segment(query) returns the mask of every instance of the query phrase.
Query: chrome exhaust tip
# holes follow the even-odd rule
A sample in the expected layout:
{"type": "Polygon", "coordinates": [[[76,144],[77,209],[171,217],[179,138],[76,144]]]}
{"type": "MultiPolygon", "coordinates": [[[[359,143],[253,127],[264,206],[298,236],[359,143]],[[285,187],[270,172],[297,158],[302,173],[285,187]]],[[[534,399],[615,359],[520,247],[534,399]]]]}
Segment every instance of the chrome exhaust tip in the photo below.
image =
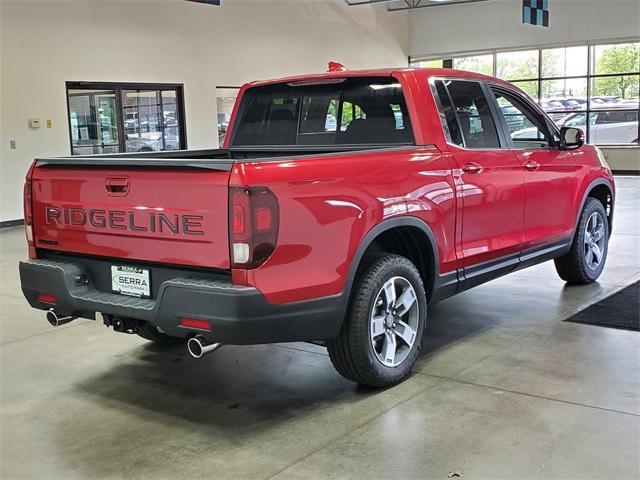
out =
{"type": "Polygon", "coordinates": [[[72,316],[61,317],[53,310],[55,309],[50,309],[46,314],[47,322],[53,327],[57,327],[71,322],[77,318],[72,316]]]}
{"type": "Polygon", "coordinates": [[[197,335],[190,338],[187,342],[187,348],[191,356],[195,358],[200,358],[206,354],[214,351],[222,347],[222,343],[217,343],[209,344],[201,335],[197,335]]]}

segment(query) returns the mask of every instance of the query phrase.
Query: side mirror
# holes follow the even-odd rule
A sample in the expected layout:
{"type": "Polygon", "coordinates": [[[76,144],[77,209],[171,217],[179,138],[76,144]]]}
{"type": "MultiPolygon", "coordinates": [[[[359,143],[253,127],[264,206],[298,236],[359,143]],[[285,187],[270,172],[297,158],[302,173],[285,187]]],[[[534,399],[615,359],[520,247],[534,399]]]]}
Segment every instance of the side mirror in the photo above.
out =
{"type": "Polygon", "coordinates": [[[570,150],[580,148],[585,142],[585,135],[583,131],[578,128],[566,127],[562,127],[560,134],[560,149],[565,150],[570,150]]]}

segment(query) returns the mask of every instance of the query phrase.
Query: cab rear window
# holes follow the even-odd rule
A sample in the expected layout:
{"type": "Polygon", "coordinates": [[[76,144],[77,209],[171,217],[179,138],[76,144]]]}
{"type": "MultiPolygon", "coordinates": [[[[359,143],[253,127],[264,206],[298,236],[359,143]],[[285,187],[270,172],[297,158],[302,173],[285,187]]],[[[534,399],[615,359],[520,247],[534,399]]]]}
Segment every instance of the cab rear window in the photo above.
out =
{"type": "Polygon", "coordinates": [[[239,112],[239,122],[232,142],[233,146],[348,145],[413,144],[414,138],[404,96],[400,85],[396,80],[388,78],[360,78],[331,80],[326,83],[309,85],[293,83],[251,88],[244,95],[239,112]]]}

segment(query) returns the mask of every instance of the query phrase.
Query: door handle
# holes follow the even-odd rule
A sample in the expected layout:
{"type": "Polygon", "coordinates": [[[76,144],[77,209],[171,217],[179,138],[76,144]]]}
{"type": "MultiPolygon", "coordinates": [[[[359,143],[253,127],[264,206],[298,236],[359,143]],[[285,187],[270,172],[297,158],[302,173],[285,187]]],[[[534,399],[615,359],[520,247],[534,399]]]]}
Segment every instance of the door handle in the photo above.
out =
{"type": "Polygon", "coordinates": [[[107,177],[105,181],[105,187],[108,195],[115,196],[126,196],[129,191],[129,177],[107,177]]]}
{"type": "Polygon", "coordinates": [[[540,168],[540,164],[539,163],[532,160],[528,160],[523,166],[524,169],[528,171],[535,171],[539,169],[540,168]]]}
{"type": "Polygon", "coordinates": [[[474,162],[469,162],[462,167],[462,171],[469,174],[473,174],[480,173],[482,170],[482,166],[474,162]]]}

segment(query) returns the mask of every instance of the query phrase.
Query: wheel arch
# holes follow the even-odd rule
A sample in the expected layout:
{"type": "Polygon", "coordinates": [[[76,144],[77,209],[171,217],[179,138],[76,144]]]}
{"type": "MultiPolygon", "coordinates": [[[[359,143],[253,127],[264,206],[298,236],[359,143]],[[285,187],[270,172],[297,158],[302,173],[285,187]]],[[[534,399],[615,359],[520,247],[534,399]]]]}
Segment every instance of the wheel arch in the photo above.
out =
{"type": "Polygon", "coordinates": [[[577,213],[577,217],[575,222],[574,237],[580,217],[580,215],[588,198],[595,198],[603,204],[607,217],[607,221],[609,229],[609,235],[611,235],[613,224],[613,220],[615,197],[614,190],[611,184],[607,179],[601,178],[592,181],[586,189],[581,202],[580,207],[577,213]]]}
{"type": "Polygon", "coordinates": [[[428,300],[433,293],[439,269],[439,262],[437,246],[434,234],[426,222],[416,217],[403,216],[388,219],[375,226],[364,236],[353,257],[350,267],[344,291],[348,303],[351,296],[353,285],[359,274],[367,265],[366,259],[377,252],[396,253],[406,257],[415,264],[419,271],[423,280],[428,300]]]}

